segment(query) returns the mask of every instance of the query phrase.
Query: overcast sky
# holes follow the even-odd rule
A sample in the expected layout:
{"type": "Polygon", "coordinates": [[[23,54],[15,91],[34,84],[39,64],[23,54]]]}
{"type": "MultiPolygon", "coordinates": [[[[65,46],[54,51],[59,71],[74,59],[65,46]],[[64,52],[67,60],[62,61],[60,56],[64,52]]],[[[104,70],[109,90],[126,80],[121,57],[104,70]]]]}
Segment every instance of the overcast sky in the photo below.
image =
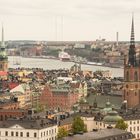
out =
{"type": "Polygon", "coordinates": [[[135,14],[135,32],[136,40],[140,40],[140,0],[0,0],[0,19],[1,23],[3,22],[5,30],[5,39],[8,40],[52,40],[94,40],[100,37],[109,40],[116,40],[116,32],[119,31],[119,40],[129,40],[130,36],[130,32],[132,12],[136,13],[135,14]]]}

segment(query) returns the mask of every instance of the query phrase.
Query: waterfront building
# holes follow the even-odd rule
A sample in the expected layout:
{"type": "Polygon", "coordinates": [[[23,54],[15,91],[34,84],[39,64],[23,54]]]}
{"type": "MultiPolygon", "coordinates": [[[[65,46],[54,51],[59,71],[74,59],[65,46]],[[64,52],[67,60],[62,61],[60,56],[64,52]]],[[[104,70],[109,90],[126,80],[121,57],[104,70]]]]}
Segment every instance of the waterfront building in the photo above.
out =
{"type": "Polygon", "coordinates": [[[0,124],[0,139],[3,140],[56,140],[57,135],[58,131],[58,129],[57,125],[52,122],[51,121],[47,119],[33,118],[23,118],[19,119],[10,119],[6,121],[1,121],[0,124]]]}
{"type": "Polygon", "coordinates": [[[8,58],[6,52],[6,47],[5,49],[6,46],[4,40],[4,30],[2,26],[2,38],[0,46],[0,79],[7,79],[8,64],[8,58]]]}
{"type": "Polygon", "coordinates": [[[125,57],[124,64],[124,91],[123,100],[126,100],[127,102],[127,106],[128,108],[132,108],[140,104],[140,52],[137,52],[135,45],[134,27],[134,20],[132,17],[131,37],[129,51],[129,52],[127,57],[125,57]]]}

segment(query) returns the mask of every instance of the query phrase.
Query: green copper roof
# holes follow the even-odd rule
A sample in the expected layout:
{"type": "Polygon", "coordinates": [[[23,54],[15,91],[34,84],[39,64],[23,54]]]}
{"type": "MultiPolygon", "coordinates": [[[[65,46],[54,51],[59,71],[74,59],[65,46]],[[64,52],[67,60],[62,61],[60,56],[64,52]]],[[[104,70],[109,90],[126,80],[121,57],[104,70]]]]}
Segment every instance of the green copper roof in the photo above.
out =
{"type": "Polygon", "coordinates": [[[115,111],[110,111],[107,116],[104,117],[103,121],[109,123],[115,123],[122,119],[122,117],[118,115],[119,114],[115,111]]]}
{"type": "Polygon", "coordinates": [[[2,39],[0,45],[0,60],[8,59],[5,48],[4,35],[4,30],[2,26],[2,39]]]}
{"type": "Polygon", "coordinates": [[[1,51],[0,49],[0,58],[1,60],[6,59],[8,59],[7,55],[5,51],[1,51]]]}

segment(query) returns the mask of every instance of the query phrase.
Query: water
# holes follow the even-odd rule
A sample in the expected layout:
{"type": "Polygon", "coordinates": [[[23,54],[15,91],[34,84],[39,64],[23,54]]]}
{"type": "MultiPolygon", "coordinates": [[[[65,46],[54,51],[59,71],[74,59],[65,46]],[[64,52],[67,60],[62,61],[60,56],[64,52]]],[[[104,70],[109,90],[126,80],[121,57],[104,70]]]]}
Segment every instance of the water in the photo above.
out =
{"type": "MultiPolygon", "coordinates": [[[[8,58],[9,62],[9,67],[12,68],[24,67],[27,68],[41,68],[50,70],[53,69],[58,69],[62,68],[63,70],[63,68],[68,69],[75,64],[72,62],[63,62],[59,60],[48,59],[32,58],[18,57],[14,56],[13,58],[13,56],[9,56],[8,58]],[[21,62],[21,65],[14,65],[14,62],[12,62],[16,60],[21,62]]],[[[84,65],[82,64],[81,66],[82,70],[92,70],[93,72],[97,70],[110,70],[110,73],[111,71],[113,77],[123,77],[123,69],[119,68],[114,68],[99,66],[88,65],[84,65]]]]}

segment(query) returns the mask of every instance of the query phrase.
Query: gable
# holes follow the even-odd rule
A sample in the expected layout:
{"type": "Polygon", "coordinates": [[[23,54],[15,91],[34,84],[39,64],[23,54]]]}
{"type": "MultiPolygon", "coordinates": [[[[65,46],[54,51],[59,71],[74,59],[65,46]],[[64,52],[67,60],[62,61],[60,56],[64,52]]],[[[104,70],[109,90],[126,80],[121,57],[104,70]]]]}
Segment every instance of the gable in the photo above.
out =
{"type": "Polygon", "coordinates": [[[26,129],[24,128],[18,124],[16,124],[14,125],[9,128],[16,129],[26,129]]]}

